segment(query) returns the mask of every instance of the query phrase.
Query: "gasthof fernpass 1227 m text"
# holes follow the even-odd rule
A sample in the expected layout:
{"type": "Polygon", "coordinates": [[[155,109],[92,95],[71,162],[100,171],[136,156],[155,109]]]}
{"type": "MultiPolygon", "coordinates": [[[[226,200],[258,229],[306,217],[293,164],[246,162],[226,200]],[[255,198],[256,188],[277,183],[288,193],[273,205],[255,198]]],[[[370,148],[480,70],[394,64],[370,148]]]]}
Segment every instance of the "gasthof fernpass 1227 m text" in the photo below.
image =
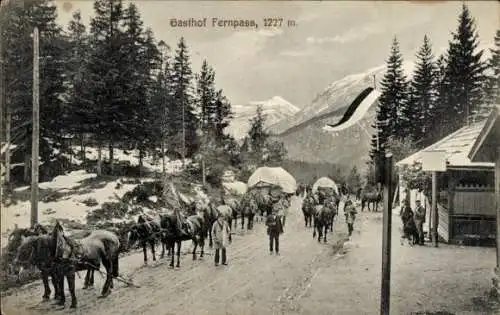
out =
{"type": "Polygon", "coordinates": [[[285,27],[295,27],[297,23],[293,20],[290,20],[279,17],[275,17],[263,18],[258,20],[254,19],[244,19],[234,18],[230,19],[216,18],[208,18],[191,18],[185,19],[171,18],[169,22],[171,27],[182,28],[247,28],[272,27],[276,28],[285,27]]]}

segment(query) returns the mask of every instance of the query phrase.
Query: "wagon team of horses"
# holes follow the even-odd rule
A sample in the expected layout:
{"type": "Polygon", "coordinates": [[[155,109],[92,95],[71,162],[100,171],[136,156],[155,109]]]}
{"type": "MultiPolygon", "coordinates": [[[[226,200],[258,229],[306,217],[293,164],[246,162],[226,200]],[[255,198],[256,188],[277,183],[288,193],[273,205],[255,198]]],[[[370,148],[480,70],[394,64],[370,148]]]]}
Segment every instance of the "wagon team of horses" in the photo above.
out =
{"type": "Polygon", "coordinates": [[[244,220],[247,219],[247,229],[252,230],[255,217],[272,214],[274,202],[285,196],[300,192],[305,197],[302,208],[306,227],[314,226],[313,238],[318,233],[318,241],[325,241],[328,230],[333,231],[333,223],[338,211],[340,196],[337,186],[333,180],[323,178],[317,181],[313,187],[304,185],[297,187],[295,179],[282,168],[259,168],[248,180],[248,191],[239,197],[222,195],[219,201],[213,200],[204,203],[196,201],[170,209],[154,218],[141,214],[134,225],[119,234],[105,230],[95,230],[83,239],[77,240],[65,234],[62,226],[58,221],[51,232],[40,225],[29,229],[16,229],[9,238],[8,253],[10,253],[14,272],[20,273],[30,265],[36,266],[41,272],[44,288],[43,300],[49,299],[51,292],[48,279],[52,278],[55,298],[61,306],[65,305],[64,279],[66,279],[71,297],[71,308],[77,307],[75,291],[75,272],[86,271],[84,288],[94,286],[94,271],[100,271],[100,266],[104,266],[106,279],[100,294],[104,297],[110,294],[114,279],[127,282],[119,277],[119,254],[137,245],[142,246],[145,265],[148,260],[147,247],[151,247],[152,259],[156,260],[155,246],[160,242],[162,246],[161,259],[165,256],[166,249],[171,257],[170,267],[174,267],[174,257],[177,256],[176,267],[180,267],[180,255],[182,241],[192,241],[194,246],[192,252],[193,261],[197,259],[196,250],[200,247],[200,258],[204,255],[205,240],[209,238],[209,246],[212,247],[211,226],[222,215],[232,227],[237,228],[237,219],[241,217],[241,228],[245,229],[244,220]]]}

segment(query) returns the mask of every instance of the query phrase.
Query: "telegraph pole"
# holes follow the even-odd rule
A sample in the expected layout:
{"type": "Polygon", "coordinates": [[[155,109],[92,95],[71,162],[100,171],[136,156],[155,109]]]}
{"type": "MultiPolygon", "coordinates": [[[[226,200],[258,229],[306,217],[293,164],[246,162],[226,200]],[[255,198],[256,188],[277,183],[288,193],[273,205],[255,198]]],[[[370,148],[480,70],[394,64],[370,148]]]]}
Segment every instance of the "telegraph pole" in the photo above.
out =
{"type": "Polygon", "coordinates": [[[392,221],[392,201],[391,197],[393,188],[392,177],[392,170],[393,166],[392,153],[387,152],[384,156],[379,157],[383,160],[382,164],[383,173],[381,177],[383,176],[384,195],[383,204],[384,202],[383,217],[383,229],[382,252],[381,302],[380,307],[380,315],[390,315],[390,290],[391,268],[391,243],[392,221]]]}
{"type": "Polygon", "coordinates": [[[33,114],[32,143],[32,167],[31,200],[31,224],[32,226],[38,223],[38,197],[39,165],[39,35],[38,28],[35,26],[33,34],[33,114]]]}

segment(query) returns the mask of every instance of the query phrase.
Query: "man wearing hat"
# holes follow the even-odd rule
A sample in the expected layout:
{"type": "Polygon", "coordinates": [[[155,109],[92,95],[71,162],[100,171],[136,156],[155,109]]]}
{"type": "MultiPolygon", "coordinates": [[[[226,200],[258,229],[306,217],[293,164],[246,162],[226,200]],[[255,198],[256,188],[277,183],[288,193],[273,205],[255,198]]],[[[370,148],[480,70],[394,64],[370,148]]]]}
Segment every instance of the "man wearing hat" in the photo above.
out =
{"type": "Polygon", "coordinates": [[[424,239],[423,224],[425,223],[426,211],[426,210],[422,205],[420,200],[416,200],[416,207],[414,215],[414,221],[417,229],[418,235],[418,242],[416,242],[420,245],[424,245],[424,239]]]}

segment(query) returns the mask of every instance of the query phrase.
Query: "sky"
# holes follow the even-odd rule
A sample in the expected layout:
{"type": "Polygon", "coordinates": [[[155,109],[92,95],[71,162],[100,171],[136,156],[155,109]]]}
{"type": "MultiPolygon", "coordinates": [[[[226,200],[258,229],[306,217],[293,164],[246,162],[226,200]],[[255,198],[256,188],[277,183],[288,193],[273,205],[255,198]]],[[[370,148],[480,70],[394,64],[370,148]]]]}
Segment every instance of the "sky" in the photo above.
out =
{"type": "MultiPolygon", "coordinates": [[[[429,36],[436,52],[444,51],[457,25],[462,1],[437,1],[433,3],[426,1],[267,1],[168,1],[140,0],[134,2],[138,7],[146,27],[151,27],[157,40],[164,40],[174,51],[180,36],[184,37],[188,46],[194,71],[198,72],[204,58],[216,70],[216,85],[223,90],[233,104],[246,104],[251,101],[263,100],[279,95],[301,108],[307,106],[317,94],[322,91],[331,83],[347,75],[363,72],[368,69],[385,64],[393,37],[397,36],[405,60],[413,60],[425,34],[429,36]],[[211,28],[211,18],[226,20],[252,19],[256,21],[258,28],[211,28]],[[171,27],[170,19],[191,19],[207,19],[207,27],[171,27]],[[271,28],[264,26],[263,18],[282,18],[284,22],[292,19],[296,25],[291,27],[271,28]]],[[[481,46],[491,45],[496,31],[500,26],[500,4],[495,1],[466,2],[476,22],[481,46]]],[[[66,26],[76,10],[80,10],[83,19],[87,24],[93,14],[93,0],[75,1],[56,0],[60,24],[66,26]]]]}

